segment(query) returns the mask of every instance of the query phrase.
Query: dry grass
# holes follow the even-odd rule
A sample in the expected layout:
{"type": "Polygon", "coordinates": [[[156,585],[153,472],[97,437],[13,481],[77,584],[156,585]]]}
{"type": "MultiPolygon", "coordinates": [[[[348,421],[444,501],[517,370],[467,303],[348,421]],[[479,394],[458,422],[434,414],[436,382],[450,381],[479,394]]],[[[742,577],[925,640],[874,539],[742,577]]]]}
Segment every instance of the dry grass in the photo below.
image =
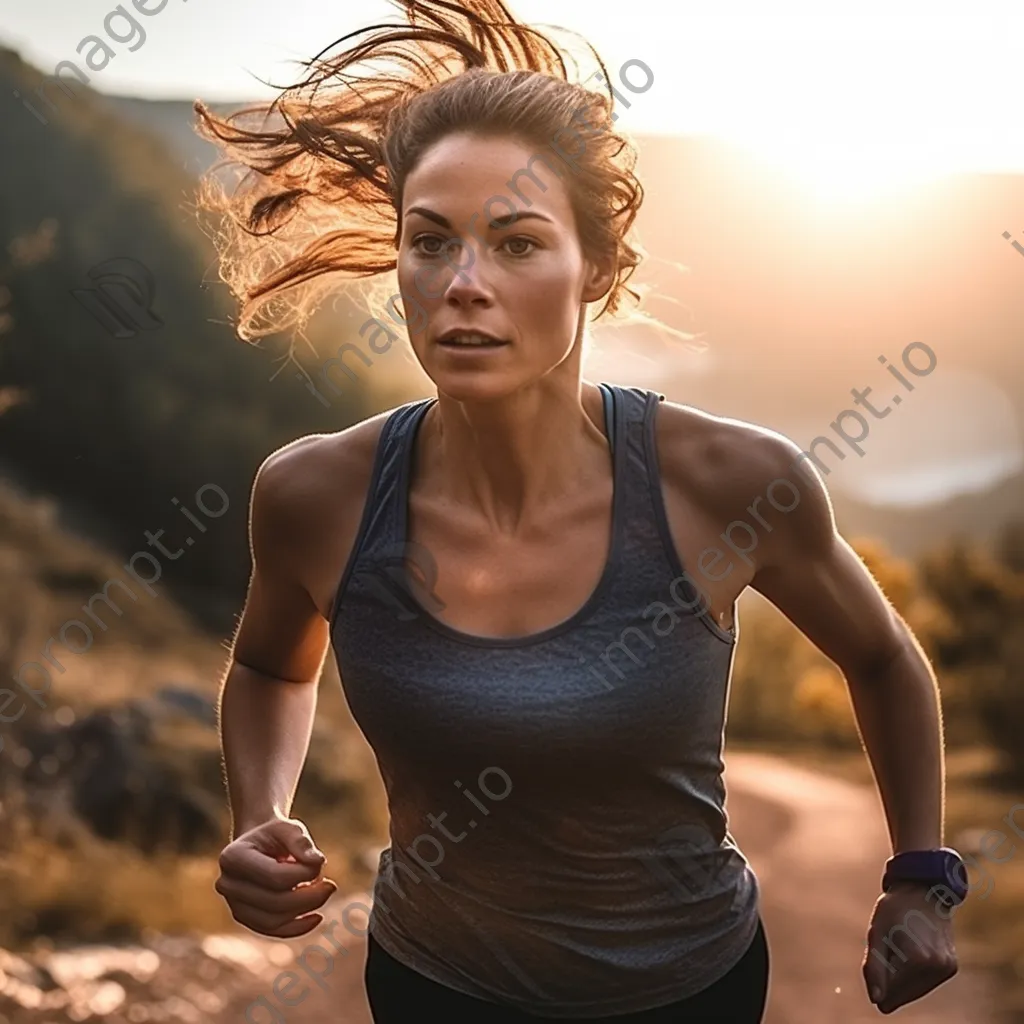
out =
{"type": "MultiPolygon", "coordinates": [[[[11,910],[0,922],[0,947],[16,949],[29,945],[35,936],[43,935],[58,942],[92,942],[136,939],[148,930],[165,934],[202,934],[238,931],[238,927],[213,887],[218,874],[217,857],[144,856],[126,844],[107,842],[92,836],[78,843],[72,852],[38,836],[27,836],[16,858],[5,858],[0,867],[0,900],[11,910]]],[[[370,872],[354,863],[348,851],[325,843],[328,862],[327,875],[337,881],[342,892],[366,887],[370,872]]]]}
{"type": "MultiPolygon", "coordinates": [[[[40,935],[67,942],[138,938],[147,929],[172,934],[238,931],[213,885],[218,873],[216,849],[204,856],[189,857],[166,854],[146,857],[129,844],[104,841],[82,827],[49,835],[23,821],[0,845],[7,848],[0,860],[0,904],[11,909],[0,920],[0,947],[20,949],[40,935]]],[[[301,785],[292,813],[304,821],[327,856],[325,871],[345,891],[367,888],[374,878],[365,857],[367,850],[386,842],[387,820],[383,792],[372,753],[348,715],[332,664],[321,686],[322,696],[307,768],[307,785],[301,785]],[[317,797],[318,791],[339,796],[317,797]]],[[[218,733],[193,722],[173,719],[156,730],[162,759],[179,764],[181,775],[217,794],[221,802],[223,833],[226,843],[229,825],[226,796],[221,785],[218,733]]],[[[91,667],[102,682],[103,704],[123,694],[126,681],[149,674],[153,662],[133,667],[130,660],[104,674],[110,663],[97,656],[91,667]]],[[[174,674],[156,676],[193,682],[200,678],[193,663],[182,663],[174,674]]],[[[85,687],[71,694],[67,702],[84,709],[95,704],[85,687]]],[[[216,675],[205,676],[213,692],[216,675]]]]}

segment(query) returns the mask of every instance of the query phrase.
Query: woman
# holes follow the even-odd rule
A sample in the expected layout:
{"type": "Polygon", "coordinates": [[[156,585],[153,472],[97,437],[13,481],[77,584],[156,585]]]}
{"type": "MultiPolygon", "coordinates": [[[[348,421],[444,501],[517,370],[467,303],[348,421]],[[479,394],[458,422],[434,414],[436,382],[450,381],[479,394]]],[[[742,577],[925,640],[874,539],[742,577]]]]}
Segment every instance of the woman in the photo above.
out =
{"type": "MultiPolygon", "coordinates": [[[[654,392],[581,381],[586,310],[600,299],[614,313],[640,256],[626,239],[642,198],[630,143],[613,129],[612,98],[571,83],[556,47],[493,0],[456,3],[402,1],[409,27],[378,26],[265,112],[279,122],[250,129],[196,105],[206,133],[250,171],[231,196],[207,188],[205,206],[229,213],[223,272],[242,300],[243,338],[304,319],[313,287],[336,276],[369,276],[395,268],[410,344],[438,394],[333,434],[304,437],[273,454],[258,471],[251,502],[252,578],[222,694],[222,738],[234,825],[217,886],[239,922],[263,934],[288,939],[315,929],[334,886],[304,825],[288,816],[309,741],[322,662],[333,645],[350,708],[377,756],[389,798],[391,844],[381,858],[370,925],[365,983],[375,1021],[390,1024],[437,1011],[450,1021],[600,1020],[608,1022],[761,1021],[770,966],[756,877],[727,829],[721,756],[739,594],[750,585],[769,598],[844,671],[888,814],[895,852],[925,858],[917,872],[895,872],[875,908],[868,940],[876,945],[916,911],[937,917],[929,895],[943,827],[941,734],[934,678],[915,641],[835,527],[822,479],[812,469],[784,478],[801,450],[777,433],[664,401],[654,392]],[[729,559],[718,545],[770,487],[772,499],[754,510],[764,528],[752,557],[729,559]],[[405,73],[353,75],[355,65],[388,56],[405,64],[405,73]]],[[[956,972],[950,924],[945,916],[918,942],[897,941],[863,963],[872,998],[884,1014],[922,995],[956,972]]]]}

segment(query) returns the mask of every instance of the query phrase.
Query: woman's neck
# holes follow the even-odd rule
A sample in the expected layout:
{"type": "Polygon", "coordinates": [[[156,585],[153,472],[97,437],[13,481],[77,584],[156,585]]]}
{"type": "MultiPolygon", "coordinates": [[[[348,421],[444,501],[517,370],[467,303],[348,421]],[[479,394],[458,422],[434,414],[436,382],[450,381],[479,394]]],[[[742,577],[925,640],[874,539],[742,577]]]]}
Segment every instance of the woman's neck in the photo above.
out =
{"type": "Polygon", "coordinates": [[[434,497],[476,510],[494,533],[513,534],[542,515],[551,503],[608,471],[608,441],[586,410],[586,393],[592,386],[567,387],[541,383],[497,401],[466,403],[441,395],[420,429],[421,477],[434,497]]]}

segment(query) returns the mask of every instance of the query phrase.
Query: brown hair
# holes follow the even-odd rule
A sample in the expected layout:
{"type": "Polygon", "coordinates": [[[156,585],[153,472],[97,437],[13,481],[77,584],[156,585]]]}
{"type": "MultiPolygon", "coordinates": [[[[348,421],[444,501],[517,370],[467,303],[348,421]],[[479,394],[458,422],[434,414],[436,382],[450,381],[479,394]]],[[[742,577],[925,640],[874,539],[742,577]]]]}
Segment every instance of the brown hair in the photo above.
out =
{"type": "Polygon", "coordinates": [[[241,303],[238,336],[248,340],[306,320],[322,294],[343,278],[369,278],[394,269],[401,228],[400,212],[404,183],[428,147],[453,131],[512,136],[538,148],[538,156],[551,168],[548,152],[573,165],[567,184],[584,255],[596,261],[611,260],[616,272],[601,314],[618,310],[624,291],[640,299],[626,284],[642,254],[625,240],[643,199],[643,188],[633,172],[638,154],[629,139],[613,130],[610,76],[600,57],[588,43],[610,92],[607,96],[570,81],[562,53],[547,36],[516,21],[501,0],[390,0],[405,11],[407,26],[374,25],[350,34],[328,47],[366,34],[335,58],[304,61],[311,74],[268,105],[251,106],[222,119],[197,100],[197,131],[222,149],[227,157],[203,178],[198,206],[222,215],[214,238],[221,256],[221,275],[241,303]],[[406,73],[355,74],[359,63],[395,60],[406,73]],[[568,134],[581,138],[583,122],[589,129],[581,151],[566,157],[556,140],[568,134]],[[230,196],[216,173],[226,165],[241,171],[230,196]],[[263,123],[244,128],[242,121],[255,116],[263,123]]]}

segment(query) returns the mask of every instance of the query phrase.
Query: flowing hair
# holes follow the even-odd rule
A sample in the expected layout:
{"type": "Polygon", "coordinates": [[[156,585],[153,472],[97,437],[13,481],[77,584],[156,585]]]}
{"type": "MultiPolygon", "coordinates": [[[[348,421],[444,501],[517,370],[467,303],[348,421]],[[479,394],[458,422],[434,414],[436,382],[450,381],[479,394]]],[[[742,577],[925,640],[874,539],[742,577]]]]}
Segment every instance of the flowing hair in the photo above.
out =
{"type": "Polygon", "coordinates": [[[371,278],[396,269],[404,183],[428,147],[456,130],[523,140],[562,178],[564,166],[572,164],[565,180],[585,257],[598,261],[610,260],[616,271],[601,314],[618,311],[625,293],[641,298],[627,283],[643,255],[626,240],[644,195],[634,169],[638,154],[632,142],[615,130],[610,76],[596,49],[586,44],[600,68],[607,95],[570,81],[562,51],[544,34],[517,22],[501,0],[388,0],[403,10],[407,25],[375,24],[344,36],[302,66],[310,70],[305,80],[284,89],[272,103],[251,106],[222,118],[197,100],[197,132],[220,148],[224,158],[201,179],[198,207],[219,215],[214,238],[220,260],[220,275],[241,305],[237,333],[245,341],[306,322],[324,293],[344,279],[371,278]],[[225,166],[233,171],[230,191],[218,175],[225,166]],[[338,56],[323,56],[342,43],[350,43],[338,56]],[[394,70],[379,66],[390,59],[394,70]]]}

